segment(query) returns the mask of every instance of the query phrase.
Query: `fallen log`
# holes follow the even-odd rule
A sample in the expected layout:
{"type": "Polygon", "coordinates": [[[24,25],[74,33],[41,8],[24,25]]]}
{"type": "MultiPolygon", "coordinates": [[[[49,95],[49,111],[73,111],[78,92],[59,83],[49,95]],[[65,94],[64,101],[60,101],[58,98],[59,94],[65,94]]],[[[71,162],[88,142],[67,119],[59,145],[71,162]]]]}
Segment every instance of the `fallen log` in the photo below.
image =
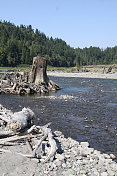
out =
{"type": "Polygon", "coordinates": [[[0,139],[0,145],[4,145],[4,143],[8,142],[12,142],[17,141],[22,139],[24,139],[22,140],[27,139],[25,140],[30,139],[34,137],[37,137],[37,135],[33,135],[31,134],[29,135],[28,133],[27,135],[21,136],[17,135],[9,137],[2,139],[0,139]]]}

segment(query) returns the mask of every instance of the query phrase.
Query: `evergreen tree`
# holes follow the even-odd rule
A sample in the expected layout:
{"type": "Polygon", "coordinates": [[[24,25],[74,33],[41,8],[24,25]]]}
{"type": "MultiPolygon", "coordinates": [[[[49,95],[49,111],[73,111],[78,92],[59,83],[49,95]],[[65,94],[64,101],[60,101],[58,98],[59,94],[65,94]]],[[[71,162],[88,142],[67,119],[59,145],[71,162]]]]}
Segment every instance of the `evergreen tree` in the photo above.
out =
{"type": "Polygon", "coordinates": [[[32,60],[34,56],[38,56],[37,55],[46,57],[48,60],[48,64],[52,65],[53,66],[67,66],[65,67],[74,66],[88,65],[107,64],[112,64],[117,63],[117,46],[116,46],[112,48],[109,47],[104,50],[103,50],[98,47],[92,47],[92,46],[88,48],[86,47],[82,49],[78,48],[75,49],[66,44],[66,42],[61,39],[55,38],[55,39],[47,37],[46,36],[45,34],[41,32],[37,29],[35,31],[33,30],[31,25],[26,26],[22,24],[20,26],[16,26],[13,24],[9,22],[5,21],[0,21],[0,66],[16,66],[20,64],[32,64],[32,60]]]}

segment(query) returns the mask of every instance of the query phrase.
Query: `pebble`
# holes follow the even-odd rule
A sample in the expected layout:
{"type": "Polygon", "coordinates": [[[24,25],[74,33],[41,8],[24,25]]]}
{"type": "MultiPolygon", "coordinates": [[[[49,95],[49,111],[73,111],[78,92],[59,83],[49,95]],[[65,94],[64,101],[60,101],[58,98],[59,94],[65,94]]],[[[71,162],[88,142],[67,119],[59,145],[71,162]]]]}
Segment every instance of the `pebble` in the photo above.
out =
{"type": "Polygon", "coordinates": [[[87,142],[80,142],[80,145],[83,147],[88,147],[89,145],[89,143],[87,142]]]}
{"type": "Polygon", "coordinates": [[[64,162],[62,165],[63,168],[66,168],[66,164],[64,162]]]}
{"type": "Polygon", "coordinates": [[[116,158],[115,155],[111,154],[110,153],[110,157],[111,159],[115,159],[116,158]]]}
{"type": "Polygon", "coordinates": [[[109,176],[114,176],[115,175],[114,172],[115,171],[113,171],[109,169],[108,168],[107,172],[109,176]]]}
{"type": "Polygon", "coordinates": [[[101,172],[101,176],[108,176],[107,172],[103,172],[102,174],[101,172]]]}
{"type": "Polygon", "coordinates": [[[62,155],[58,154],[57,153],[55,157],[59,160],[62,161],[64,161],[65,157],[62,155]]]}
{"type": "Polygon", "coordinates": [[[62,162],[57,159],[55,163],[57,167],[60,167],[62,164],[62,162]]]}

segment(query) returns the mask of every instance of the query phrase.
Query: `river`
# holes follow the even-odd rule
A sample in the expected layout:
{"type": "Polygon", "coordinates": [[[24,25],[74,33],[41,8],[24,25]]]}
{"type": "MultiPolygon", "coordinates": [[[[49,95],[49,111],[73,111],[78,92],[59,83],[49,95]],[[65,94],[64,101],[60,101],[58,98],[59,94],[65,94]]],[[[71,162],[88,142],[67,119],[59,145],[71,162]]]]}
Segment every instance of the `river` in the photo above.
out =
{"type": "Polygon", "coordinates": [[[29,107],[35,112],[36,116],[35,123],[37,124],[43,125],[49,122],[52,122],[51,127],[54,130],[61,130],[66,137],[71,137],[76,140],[80,142],[81,141],[89,141],[90,146],[105,153],[113,153],[117,158],[117,80],[111,79],[76,78],[64,77],[56,77],[50,76],[51,81],[52,80],[63,88],[56,93],[52,93],[48,95],[44,96],[34,95],[36,96],[24,96],[10,95],[6,95],[0,94],[0,104],[4,105],[6,108],[10,109],[15,112],[20,110],[24,107],[29,107]]]}

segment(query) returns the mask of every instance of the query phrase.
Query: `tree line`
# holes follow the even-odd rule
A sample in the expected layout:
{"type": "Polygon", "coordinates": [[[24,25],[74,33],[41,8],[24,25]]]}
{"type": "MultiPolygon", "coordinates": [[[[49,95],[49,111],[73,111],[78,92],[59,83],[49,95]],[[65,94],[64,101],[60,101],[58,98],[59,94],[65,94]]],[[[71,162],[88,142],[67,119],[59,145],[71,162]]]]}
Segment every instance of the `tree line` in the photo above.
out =
{"type": "Polygon", "coordinates": [[[21,64],[32,64],[32,60],[34,56],[41,56],[46,57],[49,65],[59,67],[59,66],[64,67],[88,65],[111,64],[117,64],[117,46],[110,48],[112,47],[107,47],[107,48],[103,50],[98,47],[92,47],[92,46],[88,48],[86,47],[82,49],[78,48],[73,48],[69,46],[66,42],[61,39],[56,38],[54,39],[51,37],[47,37],[44,33],[39,31],[38,29],[34,30],[31,25],[26,26],[24,25],[17,26],[12,23],[5,21],[0,21],[0,66],[17,66],[21,64]]]}

